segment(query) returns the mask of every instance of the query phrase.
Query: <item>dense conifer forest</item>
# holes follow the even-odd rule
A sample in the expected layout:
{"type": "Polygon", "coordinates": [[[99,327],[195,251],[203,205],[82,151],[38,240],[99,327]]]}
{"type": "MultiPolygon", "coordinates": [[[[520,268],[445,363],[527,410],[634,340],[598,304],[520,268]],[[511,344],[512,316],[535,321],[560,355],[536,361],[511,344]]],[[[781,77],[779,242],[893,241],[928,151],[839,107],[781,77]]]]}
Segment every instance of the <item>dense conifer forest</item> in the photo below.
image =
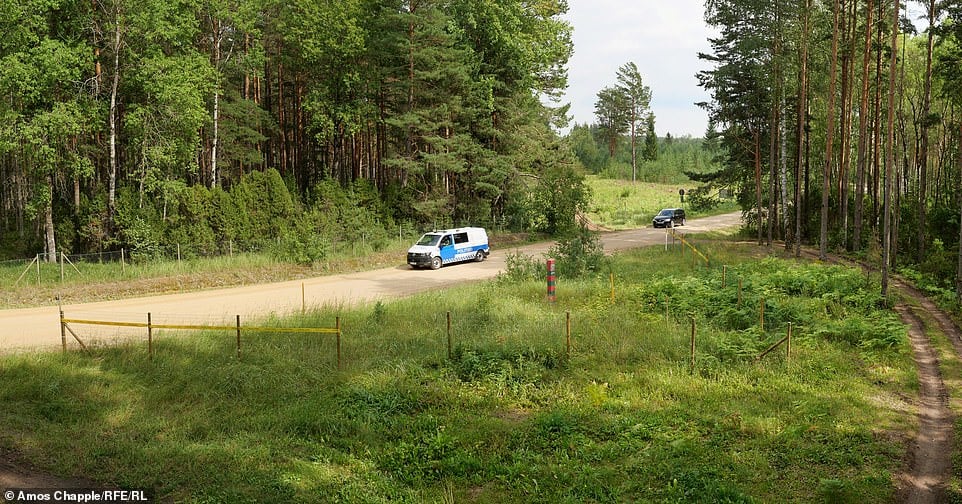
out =
{"type": "Polygon", "coordinates": [[[573,160],[553,127],[563,124],[566,110],[553,101],[566,86],[566,64],[571,52],[571,27],[560,18],[567,8],[565,1],[382,0],[304,1],[5,0],[0,6],[0,184],[0,253],[15,257],[103,251],[125,247],[143,256],[161,253],[177,242],[196,254],[279,246],[308,257],[322,254],[331,237],[360,229],[370,239],[397,229],[475,223],[555,230],[573,224],[573,212],[546,205],[565,184],[580,185],[573,160]]]}
{"type": "Polygon", "coordinates": [[[760,242],[783,240],[789,249],[805,243],[877,259],[886,271],[908,266],[943,289],[959,289],[962,168],[962,2],[857,0],[708,0],[702,15],[714,30],[698,81],[711,98],[700,105],[710,117],[704,140],[658,136],[648,102],[658,93],[643,84],[645,61],[626,63],[598,95],[596,123],[568,127],[567,107],[561,100],[573,47],[565,0],[348,0],[336,2],[253,0],[140,0],[5,0],[0,5],[0,254],[10,258],[126,249],[148,257],[184,243],[190,254],[273,248],[302,261],[323,256],[335,238],[361,228],[365,241],[428,227],[469,224],[555,233],[571,229],[589,196],[581,174],[670,183],[692,179],[735,194],[746,213],[748,228],[760,242]]]}

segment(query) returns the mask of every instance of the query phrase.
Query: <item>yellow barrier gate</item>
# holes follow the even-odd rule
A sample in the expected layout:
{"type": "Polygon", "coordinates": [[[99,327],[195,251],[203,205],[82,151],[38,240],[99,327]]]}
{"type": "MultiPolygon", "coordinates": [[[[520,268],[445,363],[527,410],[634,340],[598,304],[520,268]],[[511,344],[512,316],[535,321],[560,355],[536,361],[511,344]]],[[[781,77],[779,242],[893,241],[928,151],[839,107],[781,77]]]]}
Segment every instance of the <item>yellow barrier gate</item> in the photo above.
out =
{"type": "Polygon", "coordinates": [[[707,266],[710,266],[710,262],[709,258],[700,251],[689,241],[685,239],[684,235],[675,232],[674,228],[668,228],[667,232],[671,234],[672,237],[678,239],[682,242],[683,246],[688,246],[692,250],[693,254],[696,254],[702,258],[707,266]]]}
{"type": "Polygon", "coordinates": [[[132,328],[142,328],[147,329],[149,356],[153,357],[153,330],[157,329],[166,330],[224,331],[236,331],[236,347],[238,359],[240,358],[242,330],[257,332],[280,333],[336,334],[337,366],[341,369],[341,332],[340,317],[336,317],[335,328],[309,328],[297,327],[289,328],[273,327],[241,326],[239,314],[236,318],[236,324],[231,326],[227,325],[156,324],[152,322],[152,315],[147,313],[147,323],[135,322],[127,322],[66,318],[61,309],[60,318],[63,353],[67,352],[66,332],[70,332],[83,349],[87,350],[86,346],[74,331],[70,328],[69,324],[132,328]]]}

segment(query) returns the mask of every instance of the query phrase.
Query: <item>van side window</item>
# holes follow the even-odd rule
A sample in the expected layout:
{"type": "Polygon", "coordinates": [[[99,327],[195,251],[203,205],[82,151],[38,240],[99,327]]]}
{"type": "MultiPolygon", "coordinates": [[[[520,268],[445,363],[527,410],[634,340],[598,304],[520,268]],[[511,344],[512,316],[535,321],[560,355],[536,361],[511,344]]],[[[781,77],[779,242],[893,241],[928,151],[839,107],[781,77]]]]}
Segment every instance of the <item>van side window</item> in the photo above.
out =
{"type": "Polygon", "coordinates": [[[445,247],[451,245],[451,236],[449,235],[445,235],[441,240],[439,246],[441,247],[445,247]]]}
{"type": "Polygon", "coordinates": [[[460,244],[469,242],[468,235],[465,231],[464,233],[458,233],[454,235],[454,240],[455,244],[460,244]]]}

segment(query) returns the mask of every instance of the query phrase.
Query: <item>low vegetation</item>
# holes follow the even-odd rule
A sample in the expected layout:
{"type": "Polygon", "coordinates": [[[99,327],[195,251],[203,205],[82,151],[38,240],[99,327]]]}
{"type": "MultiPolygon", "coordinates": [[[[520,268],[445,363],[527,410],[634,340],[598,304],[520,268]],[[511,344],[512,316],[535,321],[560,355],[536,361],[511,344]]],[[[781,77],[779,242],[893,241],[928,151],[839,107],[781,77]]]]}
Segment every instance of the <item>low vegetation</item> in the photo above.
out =
{"type": "Polygon", "coordinates": [[[738,211],[738,205],[732,200],[721,201],[709,209],[692,209],[688,195],[683,203],[678,190],[684,189],[687,195],[700,184],[691,181],[674,184],[664,184],[645,182],[632,182],[589,175],[586,180],[592,191],[592,197],[587,216],[597,225],[610,229],[629,229],[650,226],[652,218],[663,208],[684,207],[688,212],[689,218],[695,218],[722,213],[738,211]]]}
{"type": "Polygon", "coordinates": [[[251,336],[238,360],[229,334],[161,335],[151,361],[141,343],[95,349],[92,353],[15,355],[0,359],[0,444],[59,474],[85,476],[182,502],[634,502],[883,502],[893,499],[907,432],[914,421],[902,396],[917,386],[903,328],[878,294],[878,283],[855,270],[759,257],[734,245],[706,243],[703,251],[728,269],[693,267],[688,257],[652,248],[602,260],[599,268],[559,279],[556,304],[545,303],[543,279],[534,278],[533,260],[519,256],[501,279],[357,309],[326,307],[307,314],[267,321],[276,325],[331,326],[338,315],[343,329],[343,368],[336,368],[335,345],[331,337],[267,334],[251,336]],[[794,332],[790,359],[783,346],[757,363],[754,357],[785,334],[790,322],[794,332]],[[697,333],[694,367],[689,354],[692,319],[697,333]],[[452,319],[451,346],[447,345],[447,312],[452,319]],[[571,353],[565,337],[570,313],[571,353]],[[761,305],[765,306],[764,329],[758,324],[761,305]]]}

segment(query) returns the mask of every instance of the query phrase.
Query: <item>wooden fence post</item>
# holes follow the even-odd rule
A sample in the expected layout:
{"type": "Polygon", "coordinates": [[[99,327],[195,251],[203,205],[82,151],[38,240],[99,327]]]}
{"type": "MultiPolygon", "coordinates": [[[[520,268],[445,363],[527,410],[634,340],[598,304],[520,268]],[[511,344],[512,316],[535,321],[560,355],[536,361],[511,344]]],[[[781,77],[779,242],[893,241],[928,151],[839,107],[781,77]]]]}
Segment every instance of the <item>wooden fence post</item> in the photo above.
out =
{"type": "Polygon", "coordinates": [[[792,331],[793,327],[791,322],[789,322],[788,325],[787,346],[786,349],[786,359],[789,360],[791,359],[791,347],[792,331]]]}
{"type": "Polygon", "coordinates": [[[609,272],[610,288],[610,300],[613,305],[615,301],[615,292],[614,279],[613,272],[609,272]]]}
{"type": "Polygon", "coordinates": [[[147,322],[148,344],[148,348],[149,358],[151,361],[153,356],[152,343],[152,317],[150,312],[148,312],[147,317],[147,322]]]}
{"type": "Polygon", "coordinates": [[[236,348],[237,358],[240,359],[241,357],[241,329],[240,318],[239,313],[236,317],[236,348]]]}
{"type": "Polygon", "coordinates": [[[337,366],[338,370],[342,370],[341,345],[341,330],[340,319],[339,315],[336,319],[336,334],[337,362],[337,366]]]}
{"type": "Polygon", "coordinates": [[[62,349],[65,357],[67,349],[66,346],[66,326],[64,320],[64,314],[61,303],[61,300],[59,296],[57,296],[58,305],[60,321],[60,326],[62,342],[62,349]]]}

